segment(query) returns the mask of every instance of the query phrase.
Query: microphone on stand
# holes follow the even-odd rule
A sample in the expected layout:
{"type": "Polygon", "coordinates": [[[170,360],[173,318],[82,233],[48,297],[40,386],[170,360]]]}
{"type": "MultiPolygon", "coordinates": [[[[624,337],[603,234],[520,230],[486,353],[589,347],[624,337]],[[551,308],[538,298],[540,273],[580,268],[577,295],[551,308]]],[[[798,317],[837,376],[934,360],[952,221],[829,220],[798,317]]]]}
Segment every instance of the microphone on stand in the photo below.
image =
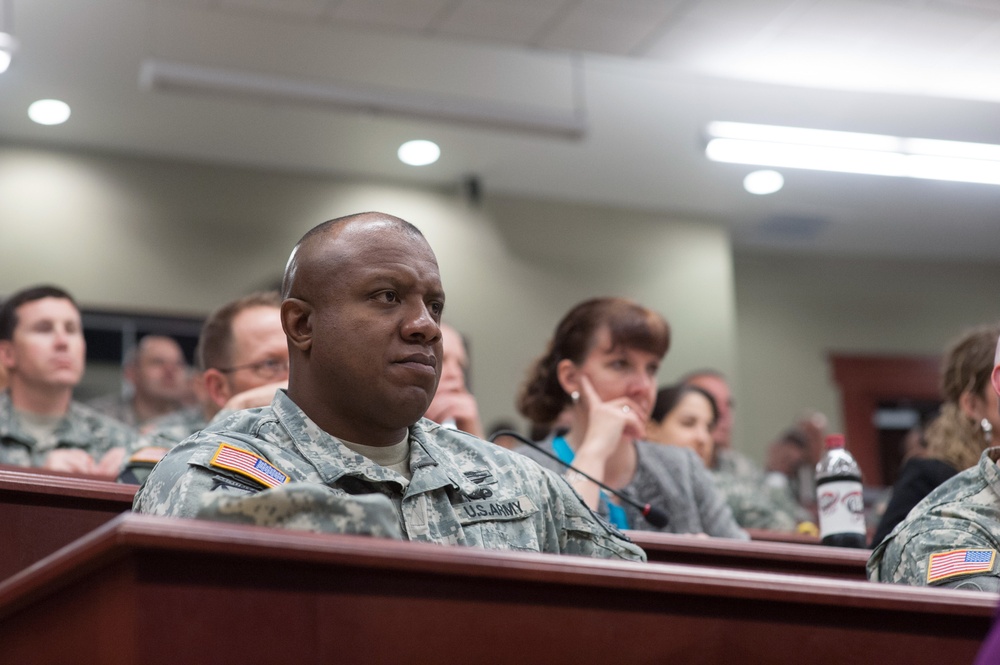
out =
{"type": "Polygon", "coordinates": [[[669,519],[666,513],[648,503],[642,504],[586,474],[529,439],[511,430],[501,430],[492,434],[488,440],[494,444],[496,439],[506,436],[511,437],[531,447],[585,478],[640,511],[647,522],[658,528],[663,528],[668,524],[669,519]]]}

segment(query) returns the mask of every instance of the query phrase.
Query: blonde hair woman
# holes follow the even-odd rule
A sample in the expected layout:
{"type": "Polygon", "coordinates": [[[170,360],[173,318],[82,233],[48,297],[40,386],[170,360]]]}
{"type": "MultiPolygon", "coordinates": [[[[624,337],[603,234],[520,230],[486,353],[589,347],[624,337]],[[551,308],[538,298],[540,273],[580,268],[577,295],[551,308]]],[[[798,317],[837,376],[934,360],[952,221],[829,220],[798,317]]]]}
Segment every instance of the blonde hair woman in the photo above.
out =
{"type": "Polygon", "coordinates": [[[942,370],[941,389],[944,400],[940,413],[925,431],[927,457],[911,459],[904,466],[893,488],[892,496],[872,541],[873,546],[878,545],[920,500],[951,476],[977,464],[983,450],[995,444],[994,433],[1000,437],[1000,405],[990,382],[1000,329],[1000,323],[973,328],[962,335],[948,349],[942,370]]]}

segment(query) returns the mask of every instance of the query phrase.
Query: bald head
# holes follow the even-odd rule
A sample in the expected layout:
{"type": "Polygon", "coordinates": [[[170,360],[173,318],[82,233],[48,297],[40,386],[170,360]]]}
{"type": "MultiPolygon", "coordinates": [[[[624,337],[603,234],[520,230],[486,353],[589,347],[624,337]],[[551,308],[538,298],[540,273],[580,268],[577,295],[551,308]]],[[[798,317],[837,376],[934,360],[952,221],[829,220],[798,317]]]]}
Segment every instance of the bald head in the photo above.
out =
{"type": "MultiPolygon", "coordinates": [[[[310,230],[303,236],[292,250],[283,276],[281,298],[298,297],[309,283],[310,271],[303,272],[302,268],[315,262],[319,254],[319,248],[326,245],[339,237],[341,233],[347,231],[364,235],[377,236],[394,230],[425,241],[422,232],[414,225],[400,218],[380,212],[365,212],[333,219],[320,224],[310,230]]],[[[352,241],[348,240],[345,244],[350,245],[352,241]]]]}

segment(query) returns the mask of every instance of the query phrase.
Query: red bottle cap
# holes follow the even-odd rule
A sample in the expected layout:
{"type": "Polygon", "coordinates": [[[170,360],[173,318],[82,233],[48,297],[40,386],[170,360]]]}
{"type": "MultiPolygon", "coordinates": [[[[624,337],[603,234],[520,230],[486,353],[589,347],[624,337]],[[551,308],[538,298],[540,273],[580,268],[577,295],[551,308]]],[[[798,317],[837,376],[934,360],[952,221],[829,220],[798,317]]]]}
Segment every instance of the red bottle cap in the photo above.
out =
{"type": "Polygon", "coordinates": [[[845,439],[843,434],[831,434],[826,436],[825,441],[825,446],[827,449],[840,448],[845,448],[845,439]]]}

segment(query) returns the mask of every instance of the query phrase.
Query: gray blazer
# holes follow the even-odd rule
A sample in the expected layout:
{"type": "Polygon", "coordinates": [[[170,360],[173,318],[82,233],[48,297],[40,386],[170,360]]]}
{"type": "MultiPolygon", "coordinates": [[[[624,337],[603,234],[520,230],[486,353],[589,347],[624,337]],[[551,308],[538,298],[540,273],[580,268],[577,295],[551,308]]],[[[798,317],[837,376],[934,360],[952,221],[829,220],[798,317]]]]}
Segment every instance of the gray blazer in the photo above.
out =
{"type": "MultiPolygon", "coordinates": [[[[646,522],[640,511],[627,504],[623,505],[631,529],[681,533],[704,533],[710,536],[744,539],[750,538],[737,524],[724,498],[716,488],[709,473],[694,452],[687,448],[642,441],[635,441],[638,458],[636,474],[621,492],[642,504],[649,503],[667,513],[669,521],[666,527],[659,529],[646,522]]],[[[560,475],[566,471],[564,466],[524,444],[515,450],[560,475]]],[[[537,444],[553,453],[552,438],[537,444]]],[[[607,518],[606,511],[601,510],[601,514],[607,518]]]]}

